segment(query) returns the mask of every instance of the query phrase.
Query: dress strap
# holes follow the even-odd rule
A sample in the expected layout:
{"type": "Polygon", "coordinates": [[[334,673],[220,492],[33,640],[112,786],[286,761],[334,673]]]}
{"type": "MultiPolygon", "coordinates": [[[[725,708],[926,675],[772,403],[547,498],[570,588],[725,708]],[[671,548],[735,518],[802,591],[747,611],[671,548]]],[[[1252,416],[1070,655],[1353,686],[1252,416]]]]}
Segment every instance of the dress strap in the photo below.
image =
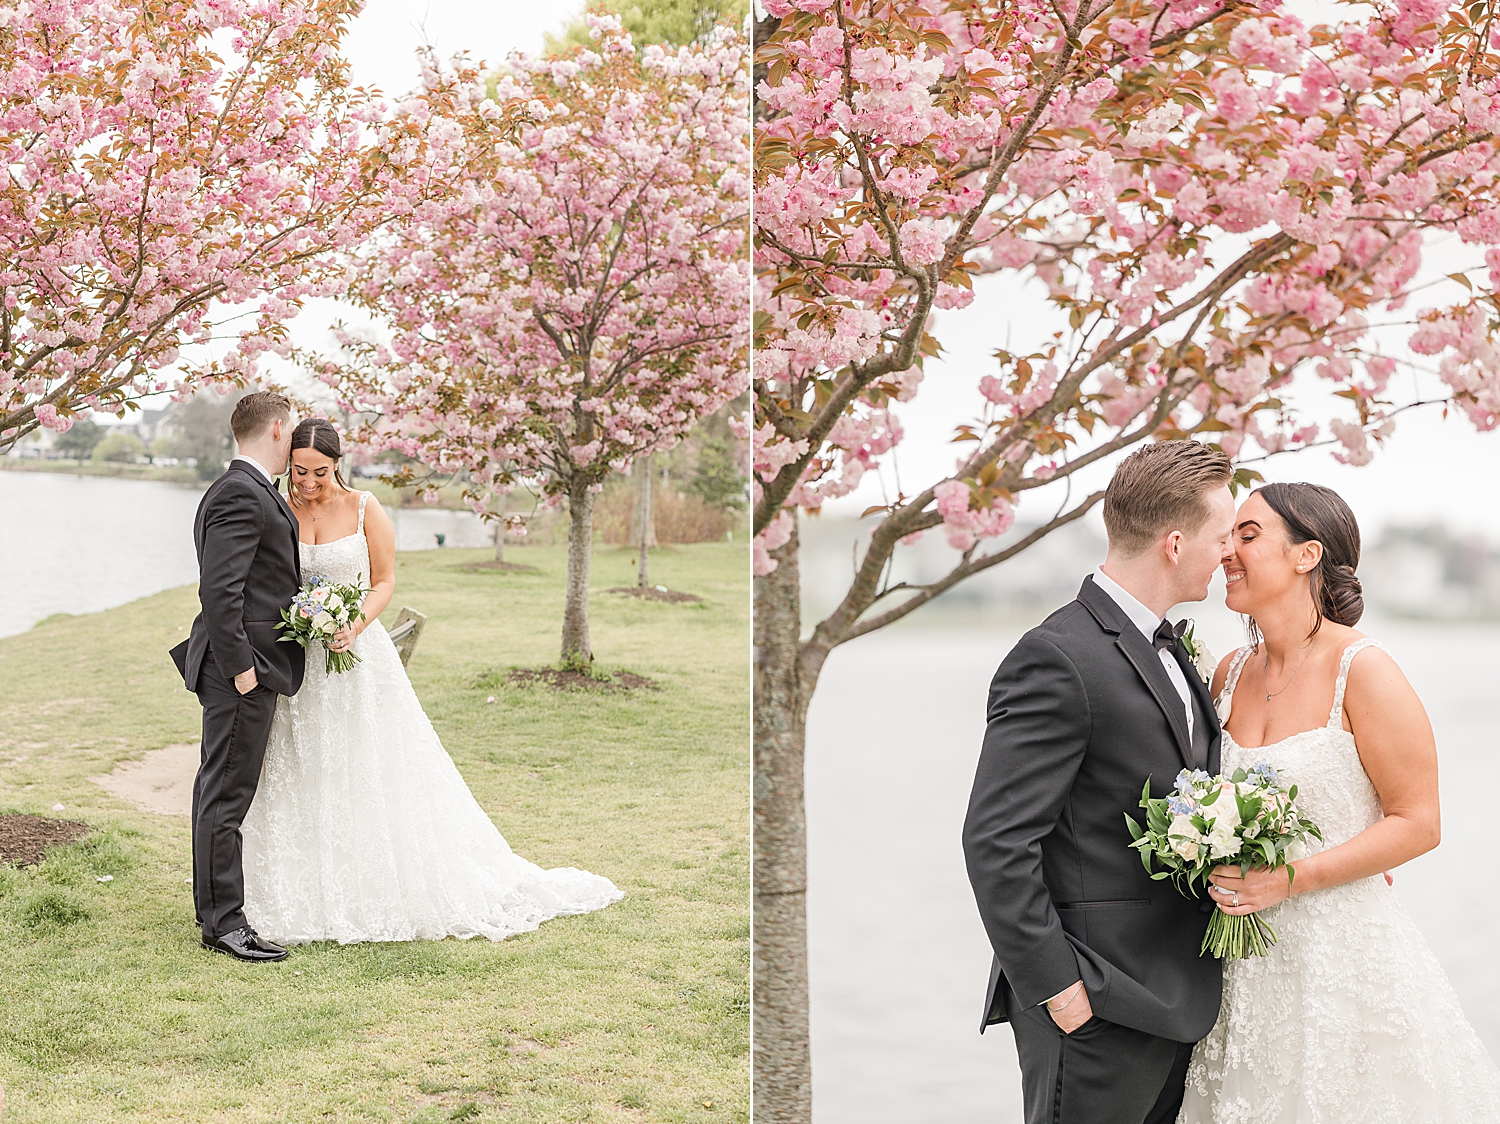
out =
{"type": "Polygon", "coordinates": [[[1224,680],[1224,685],[1220,692],[1220,698],[1235,693],[1235,684],[1239,682],[1239,673],[1245,670],[1245,663],[1256,648],[1248,644],[1235,653],[1235,659],[1230,660],[1229,673],[1224,680]]]}
{"type": "Polygon", "coordinates": [[[1360,652],[1370,647],[1383,648],[1375,639],[1366,637],[1349,644],[1343,651],[1336,683],[1333,704],[1328,725],[1342,728],[1341,717],[1348,676],[1354,657],[1360,652]]]}
{"type": "Polygon", "coordinates": [[[366,490],[359,493],[358,508],[358,519],[357,534],[363,534],[364,528],[366,503],[370,495],[366,490]]]}
{"type": "Polygon", "coordinates": [[[1239,677],[1254,647],[1248,645],[1239,649],[1232,660],[1226,681],[1216,701],[1216,708],[1221,714],[1221,723],[1227,722],[1227,718],[1232,709],[1232,697],[1239,677]]]}

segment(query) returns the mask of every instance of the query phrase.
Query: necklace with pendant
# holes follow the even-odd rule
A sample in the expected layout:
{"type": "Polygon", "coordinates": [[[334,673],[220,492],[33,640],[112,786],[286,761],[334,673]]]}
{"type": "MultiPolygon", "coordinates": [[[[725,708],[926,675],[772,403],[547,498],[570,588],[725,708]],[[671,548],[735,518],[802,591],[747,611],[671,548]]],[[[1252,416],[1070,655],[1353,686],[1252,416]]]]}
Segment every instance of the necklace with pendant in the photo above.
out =
{"type": "Polygon", "coordinates": [[[1263,683],[1266,689],[1265,701],[1269,702],[1272,698],[1281,694],[1289,687],[1310,653],[1304,653],[1303,657],[1283,687],[1274,692],[1269,691],[1268,668],[1269,656],[1262,669],[1263,683]]]}

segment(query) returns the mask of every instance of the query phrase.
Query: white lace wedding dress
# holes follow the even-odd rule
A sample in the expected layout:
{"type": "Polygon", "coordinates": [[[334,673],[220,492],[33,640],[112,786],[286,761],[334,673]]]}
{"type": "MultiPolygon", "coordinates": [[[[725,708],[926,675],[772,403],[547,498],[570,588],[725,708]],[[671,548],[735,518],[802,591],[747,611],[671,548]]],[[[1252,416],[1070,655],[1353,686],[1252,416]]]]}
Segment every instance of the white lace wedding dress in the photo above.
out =
{"type": "MultiPolygon", "coordinates": [[[[322,647],[310,647],[303,686],[295,697],[279,699],[257,793],[242,827],[246,916],[261,935],[280,943],[400,941],[482,936],[494,940],[535,929],[548,918],[597,910],[624,896],[607,878],[572,868],[545,870],[516,855],[469,791],[421,707],[397,652],[381,623],[373,620],[352,646],[362,661],[345,674],[327,674],[322,647]]],[[[363,528],[366,493],[360,495],[358,533],[331,543],[301,545],[303,575],[325,574],[345,584],[368,578],[372,569],[363,528]]]]}
{"type": "MultiPolygon", "coordinates": [[[[1466,1124],[1500,1121],[1500,1075],[1460,1008],[1457,997],[1431,950],[1390,886],[1379,876],[1299,895],[1263,912],[1280,938],[1267,956],[1225,962],[1222,1006],[1217,1024],[1193,1052],[1179,1124],[1466,1124]]],[[[1380,799],[1358,756],[1353,735],[1342,728],[1342,705],[1350,663],[1373,639],[1350,643],[1342,656],[1329,723],[1260,748],[1240,748],[1225,731],[1221,756],[1223,772],[1265,761],[1298,788],[1298,803],[1324,834],[1324,848],[1339,845],[1382,818],[1380,799]]],[[[1219,701],[1225,722],[1235,686],[1251,648],[1237,653],[1219,701]]]]}

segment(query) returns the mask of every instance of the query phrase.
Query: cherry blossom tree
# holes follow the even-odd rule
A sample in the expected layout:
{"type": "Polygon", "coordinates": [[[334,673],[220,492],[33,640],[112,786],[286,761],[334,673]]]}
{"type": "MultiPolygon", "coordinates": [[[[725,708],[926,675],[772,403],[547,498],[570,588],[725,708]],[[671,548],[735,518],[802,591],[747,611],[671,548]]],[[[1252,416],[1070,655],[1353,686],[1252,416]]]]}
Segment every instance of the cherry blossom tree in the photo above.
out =
{"type": "Polygon", "coordinates": [[[390,336],[388,343],[342,335],[343,355],[320,365],[321,377],[372,419],[358,436],[376,447],[398,449],[440,473],[468,472],[468,499],[477,512],[523,476],[541,475],[548,500],[567,503],[570,521],[567,590],[561,649],[565,667],[586,666],[591,659],[587,604],[593,501],[608,473],[627,470],[634,459],[671,446],[694,422],[745,390],[750,326],[748,48],[742,33],[721,28],[706,47],[636,49],[615,16],[590,16],[595,45],[565,59],[515,56],[497,79],[496,97],[524,106],[532,121],[515,141],[468,152],[459,202],[434,219],[395,230],[355,257],[352,296],[390,336]]]}
{"type": "Polygon", "coordinates": [[[1487,431],[1500,422],[1500,367],[1494,282],[1500,279],[1500,196],[1494,135],[1500,127],[1496,5],[1407,0],[1350,8],[1350,23],[1309,27],[1278,0],[877,0],[761,0],[768,15],[757,55],[755,408],[756,540],[755,979],[757,1116],[774,1122],[810,1120],[802,782],[805,718],[823,663],[834,647],[899,620],[969,576],[1001,563],[1093,508],[1103,493],[1076,496],[1004,549],[983,546],[1009,530],[1026,496],[1144,440],[1193,436],[1219,444],[1239,461],[1238,483],[1253,480],[1256,459],[1327,443],[1352,464],[1368,462],[1403,410],[1433,398],[1487,431]],[[1007,273],[1043,292],[1053,320],[1029,307],[1022,347],[998,347],[969,418],[955,419],[961,457],[949,476],[891,488],[841,603],[802,636],[796,514],[852,492],[864,474],[889,467],[901,437],[899,405],[919,393],[935,310],[1004,320],[1006,311],[974,301],[976,277],[1007,273]],[[951,573],[920,586],[887,579],[900,546],[934,530],[957,551],[951,573]],[[1427,287],[1430,306],[1415,303],[1425,247],[1433,233],[1456,234],[1475,265],[1427,287]]]}
{"type": "Polygon", "coordinates": [[[330,251],[354,245],[382,223],[409,214],[449,177],[451,159],[478,75],[459,76],[392,111],[348,83],[338,46],[360,0],[201,0],[155,0],[123,5],[101,0],[58,0],[0,7],[0,147],[7,165],[0,200],[0,451],[40,426],[61,432],[93,410],[123,413],[140,396],[203,381],[244,382],[267,350],[285,351],[284,325],[307,297],[339,291],[344,269],[330,251]],[[232,318],[231,347],[215,359],[202,347],[232,318]]]}

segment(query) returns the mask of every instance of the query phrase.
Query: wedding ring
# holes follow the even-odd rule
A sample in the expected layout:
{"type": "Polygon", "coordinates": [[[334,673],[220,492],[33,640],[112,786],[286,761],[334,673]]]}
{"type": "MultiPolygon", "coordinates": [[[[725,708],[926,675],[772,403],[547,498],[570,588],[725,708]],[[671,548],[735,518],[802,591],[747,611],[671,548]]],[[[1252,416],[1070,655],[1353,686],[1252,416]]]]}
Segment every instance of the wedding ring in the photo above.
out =
{"type": "Polygon", "coordinates": [[[1237,908],[1238,904],[1238,891],[1232,891],[1232,906],[1237,908]]]}

